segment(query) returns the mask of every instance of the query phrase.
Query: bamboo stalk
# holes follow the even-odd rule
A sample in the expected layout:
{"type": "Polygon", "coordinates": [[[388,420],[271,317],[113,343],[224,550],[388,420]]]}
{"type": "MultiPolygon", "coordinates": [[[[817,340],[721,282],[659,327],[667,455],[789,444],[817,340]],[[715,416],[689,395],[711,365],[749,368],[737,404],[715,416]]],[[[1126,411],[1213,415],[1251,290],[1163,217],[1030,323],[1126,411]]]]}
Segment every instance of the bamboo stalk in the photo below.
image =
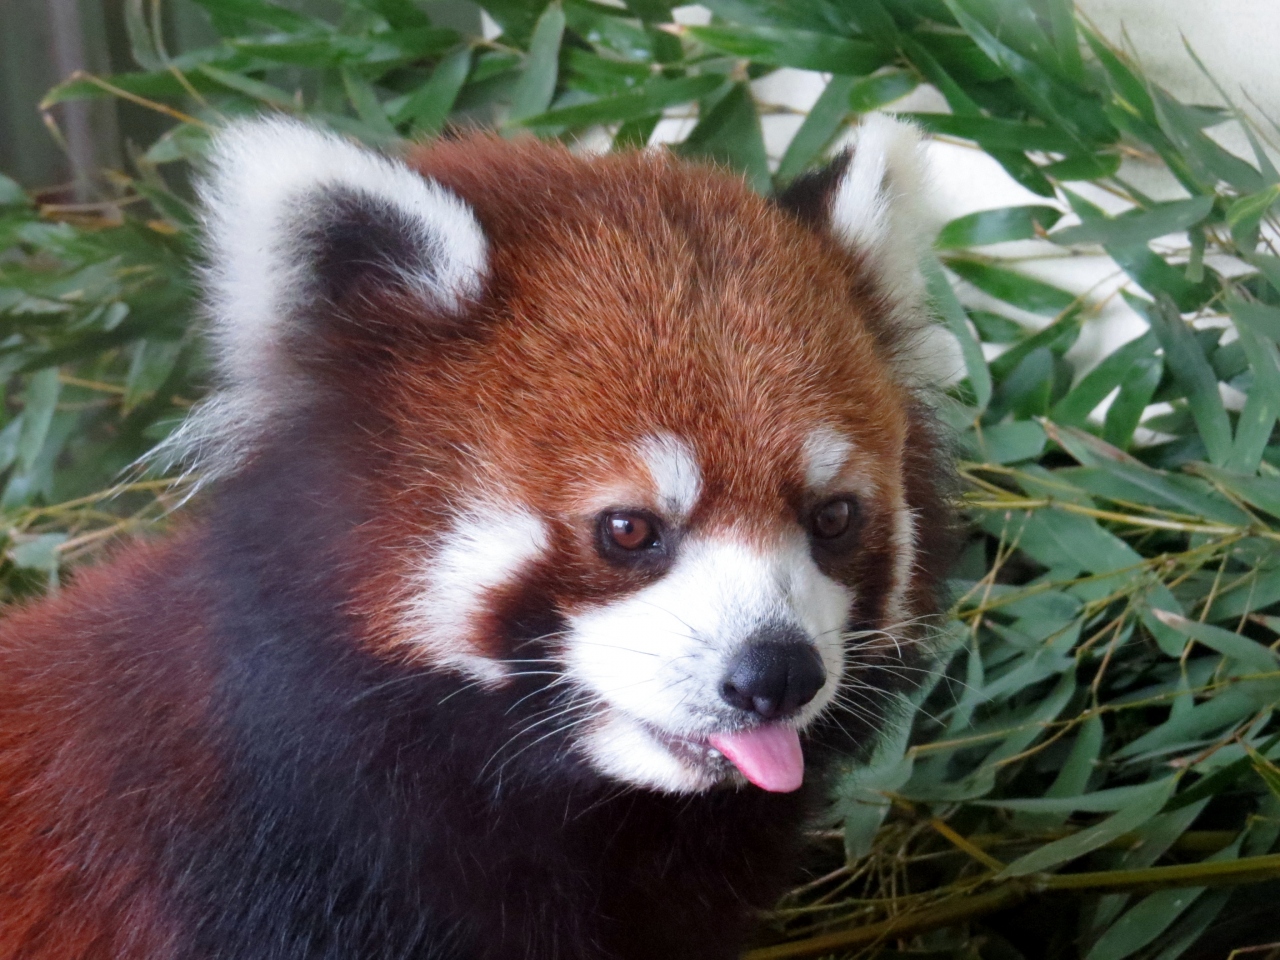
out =
{"type": "Polygon", "coordinates": [[[874,944],[893,937],[906,937],[945,928],[1014,906],[1035,894],[1072,892],[1081,893],[1125,892],[1177,888],[1242,885],[1280,878],[1280,853],[1228,861],[1070,874],[1034,875],[998,885],[981,894],[969,894],[971,888],[955,890],[954,895],[932,907],[908,912],[876,923],[745,952],[741,960],[783,960],[812,957],[874,944]]]}

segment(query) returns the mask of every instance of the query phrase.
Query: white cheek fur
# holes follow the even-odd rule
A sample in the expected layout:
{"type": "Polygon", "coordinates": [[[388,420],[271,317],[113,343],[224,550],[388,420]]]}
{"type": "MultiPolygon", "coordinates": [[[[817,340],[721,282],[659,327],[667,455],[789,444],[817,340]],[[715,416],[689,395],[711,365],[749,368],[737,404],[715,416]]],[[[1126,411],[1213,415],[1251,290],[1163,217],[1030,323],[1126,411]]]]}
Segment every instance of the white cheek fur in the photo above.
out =
{"type": "Polygon", "coordinates": [[[413,591],[403,618],[415,647],[433,663],[485,682],[500,682],[507,674],[507,667],[478,651],[477,619],[484,611],[485,598],[494,590],[512,582],[519,573],[546,551],[548,540],[545,523],[525,508],[490,504],[459,515],[436,549],[424,557],[413,577],[413,591]]]}
{"type": "Polygon", "coordinates": [[[765,551],[731,539],[702,539],[684,543],[675,565],[662,579],[631,596],[571,617],[564,655],[568,674],[621,717],[588,735],[585,750],[603,771],[632,782],[669,790],[655,757],[665,750],[644,731],[646,725],[676,737],[701,738],[733,720],[734,710],[721,700],[720,687],[727,664],[759,626],[780,621],[798,626],[814,640],[830,680],[794,722],[802,726],[829,704],[844,666],[843,630],[854,596],[848,589],[821,574],[798,532],[793,542],[765,551]],[[628,761],[628,750],[635,750],[635,762],[628,761]]]}

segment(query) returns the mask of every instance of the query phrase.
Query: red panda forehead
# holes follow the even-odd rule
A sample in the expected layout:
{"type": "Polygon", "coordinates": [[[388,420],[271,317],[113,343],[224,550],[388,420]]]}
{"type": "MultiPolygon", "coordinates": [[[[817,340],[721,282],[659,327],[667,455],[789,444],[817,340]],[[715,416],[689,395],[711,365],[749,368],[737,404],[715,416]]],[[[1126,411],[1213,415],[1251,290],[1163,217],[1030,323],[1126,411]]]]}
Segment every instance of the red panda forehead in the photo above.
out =
{"type": "Polygon", "coordinates": [[[639,451],[670,439],[690,455],[700,473],[702,512],[778,514],[784,493],[794,499],[810,485],[813,436],[826,435],[852,452],[841,463],[867,479],[862,486],[895,487],[906,424],[903,397],[864,326],[863,313],[877,306],[855,302],[849,257],[725,173],[675,162],[660,154],[630,154],[585,160],[545,145],[473,139],[434,148],[418,158],[420,168],[472,203],[491,244],[486,331],[475,350],[442,376],[408,378],[421,389],[405,410],[433,408],[425,418],[455,428],[500,485],[518,484],[520,499],[565,509],[569,501],[642,495],[651,464],[639,451]]]}

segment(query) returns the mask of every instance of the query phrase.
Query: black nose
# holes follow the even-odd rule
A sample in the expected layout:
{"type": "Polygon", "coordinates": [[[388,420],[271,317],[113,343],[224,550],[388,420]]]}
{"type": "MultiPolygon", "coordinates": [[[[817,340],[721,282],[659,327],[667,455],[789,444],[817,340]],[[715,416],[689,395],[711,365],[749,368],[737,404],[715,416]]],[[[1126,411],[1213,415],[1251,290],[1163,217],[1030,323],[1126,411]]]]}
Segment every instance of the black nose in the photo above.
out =
{"type": "Polygon", "coordinates": [[[730,661],[721,689],[723,699],[734,707],[754,713],[765,719],[781,718],[792,714],[811,701],[825,683],[825,670],[818,652],[803,634],[793,628],[773,628],[759,633],[730,661]]]}

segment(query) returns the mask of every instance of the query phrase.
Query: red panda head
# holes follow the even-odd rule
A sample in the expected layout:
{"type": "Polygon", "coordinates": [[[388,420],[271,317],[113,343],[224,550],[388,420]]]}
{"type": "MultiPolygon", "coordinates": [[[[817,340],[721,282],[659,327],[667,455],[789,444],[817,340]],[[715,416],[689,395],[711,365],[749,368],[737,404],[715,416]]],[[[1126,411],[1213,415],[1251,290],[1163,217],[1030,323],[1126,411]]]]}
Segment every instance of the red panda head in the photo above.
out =
{"type": "Polygon", "coordinates": [[[323,404],[333,431],[374,452],[359,480],[375,508],[356,535],[366,561],[352,596],[366,649],[495,690],[534,675],[564,695],[542,730],[562,738],[580,762],[619,782],[673,792],[699,791],[741,775],[770,790],[795,789],[803,768],[798,734],[835,710],[858,710],[858,686],[913,639],[912,623],[932,612],[934,530],[940,523],[933,445],[905,346],[922,317],[918,256],[919,143],[913,129],[879,117],[865,124],[854,151],[777,203],[752,194],[739,179],[653,151],[587,159],[543,143],[472,137],[425,146],[401,163],[287,120],[244,122],[221,133],[204,191],[211,263],[206,280],[224,386],[180,435],[210,473],[235,473],[272,443],[274,425],[323,404]]]}

